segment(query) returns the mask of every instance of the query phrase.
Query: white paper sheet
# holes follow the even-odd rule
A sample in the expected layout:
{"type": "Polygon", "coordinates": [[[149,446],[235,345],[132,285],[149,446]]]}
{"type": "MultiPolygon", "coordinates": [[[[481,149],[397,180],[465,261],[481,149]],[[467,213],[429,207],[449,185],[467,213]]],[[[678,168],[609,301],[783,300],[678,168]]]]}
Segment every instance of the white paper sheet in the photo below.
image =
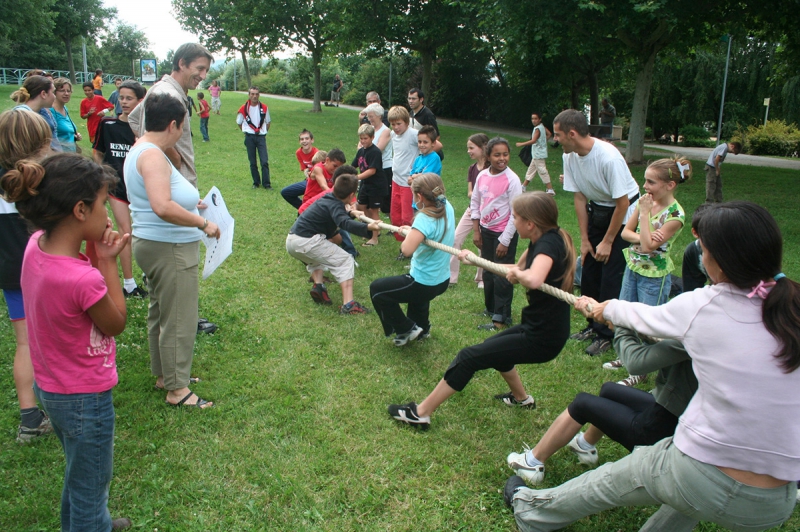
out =
{"type": "Polygon", "coordinates": [[[203,272],[203,280],[207,279],[225,260],[232,252],[232,247],[235,222],[228,210],[220,191],[217,187],[212,187],[203,201],[208,207],[200,212],[201,216],[218,225],[221,232],[219,240],[203,235],[202,240],[206,247],[206,254],[203,272]]]}

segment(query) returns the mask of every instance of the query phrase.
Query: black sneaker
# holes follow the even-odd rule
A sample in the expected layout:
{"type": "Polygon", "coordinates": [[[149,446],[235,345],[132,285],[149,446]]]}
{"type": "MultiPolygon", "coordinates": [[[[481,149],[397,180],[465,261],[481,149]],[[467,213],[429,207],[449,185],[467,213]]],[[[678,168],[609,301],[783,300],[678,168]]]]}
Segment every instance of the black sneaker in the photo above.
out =
{"type": "Polygon", "coordinates": [[[198,318],[198,325],[197,334],[205,333],[206,334],[213,334],[218,328],[216,324],[210,322],[204,318],[198,318]]]}
{"type": "Polygon", "coordinates": [[[140,287],[138,286],[129,292],[127,290],[123,290],[125,299],[132,298],[145,298],[149,296],[148,292],[140,287]]]}
{"type": "Polygon", "coordinates": [[[395,260],[398,261],[405,261],[410,259],[410,257],[406,257],[401,251],[398,256],[397,256],[395,260]]]}
{"type": "Polygon", "coordinates": [[[593,340],[596,336],[594,330],[591,325],[584,329],[579,332],[572,334],[569,339],[581,341],[593,340]]]}
{"type": "Polygon", "coordinates": [[[523,408],[532,409],[536,409],[536,403],[534,398],[530,395],[527,396],[525,400],[521,401],[517,400],[514,396],[512,392],[506,392],[508,393],[494,395],[494,398],[501,401],[505,404],[509,406],[518,406],[523,408]]]}
{"type": "Polygon", "coordinates": [[[505,503],[508,507],[512,507],[513,498],[519,489],[527,487],[525,482],[519,475],[515,475],[510,477],[507,481],[505,485],[504,492],[504,499],[505,503]]]}
{"type": "Polygon", "coordinates": [[[611,341],[607,339],[600,337],[596,337],[590,345],[586,348],[585,353],[591,356],[597,356],[609,350],[611,346],[611,341]]]}
{"type": "Polygon", "coordinates": [[[356,301],[354,300],[340,307],[340,314],[348,315],[357,314],[367,314],[371,312],[370,308],[365,307],[356,301]]]}
{"type": "Polygon", "coordinates": [[[39,425],[39,426],[31,428],[19,425],[16,441],[23,444],[29,443],[38,438],[52,433],[53,429],[50,420],[45,413],[39,425]]]}
{"type": "Polygon", "coordinates": [[[332,302],[329,296],[324,284],[314,284],[313,288],[310,290],[310,294],[315,303],[325,305],[332,305],[332,302]]]}
{"type": "Polygon", "coordinates": [[[430,416],[422,417],[417,415],[417,407],[416,403],[412,402],[407,404],[401,405],[392,404],[388,406],[388,412],[390,416],[397,420],[422,429],[425,430],[430,426],[430,416]]]}

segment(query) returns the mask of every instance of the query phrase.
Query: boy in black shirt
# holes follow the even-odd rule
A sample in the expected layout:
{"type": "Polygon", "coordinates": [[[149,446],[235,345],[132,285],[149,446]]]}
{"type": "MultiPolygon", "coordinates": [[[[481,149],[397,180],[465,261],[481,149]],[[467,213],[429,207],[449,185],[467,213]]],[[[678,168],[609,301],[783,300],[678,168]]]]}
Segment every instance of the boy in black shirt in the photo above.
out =
{"type": "MultiPolygon", "coordinates": [[[[378,221],[381,203],[388,193],[386,179],[382,169],[382,151],[373,144],[374,134],[373,125],[365,124],[360,126],[358,131],[360,142],[360,147],[352,163],[359,171],[356,177],[361,183],[357,202],[359,210],[365,211],[367,217],[378,221]]],[[[374,231],[369,240],[361,245],[365,247],[377,245],[380,232],[374,231]]]]}

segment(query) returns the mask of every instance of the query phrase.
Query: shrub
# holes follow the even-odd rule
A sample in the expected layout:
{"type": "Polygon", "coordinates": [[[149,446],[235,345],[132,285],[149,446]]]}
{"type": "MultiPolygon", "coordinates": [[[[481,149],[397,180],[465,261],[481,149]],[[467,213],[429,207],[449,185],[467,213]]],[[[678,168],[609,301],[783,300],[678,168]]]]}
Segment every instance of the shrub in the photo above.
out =
{"type": "Polygon", "coordinates": [[[682,145],[688,147],[712,147],[713,145],[709,138],[709,134],[707,130],[701,126],[687,125],[679,130],[679,135],[683,137],[682,145]]]}
{"type": "Polygon", "coordinates": [[[738,140],[743,143],[745,152],[755,155],[772,155],[796,157],[800,156],[800,130],[793,124],[787,124],[780,120],[770,120],[766,125],[749,127],[745,130],[740,129],[732,140],[738,140]]]}

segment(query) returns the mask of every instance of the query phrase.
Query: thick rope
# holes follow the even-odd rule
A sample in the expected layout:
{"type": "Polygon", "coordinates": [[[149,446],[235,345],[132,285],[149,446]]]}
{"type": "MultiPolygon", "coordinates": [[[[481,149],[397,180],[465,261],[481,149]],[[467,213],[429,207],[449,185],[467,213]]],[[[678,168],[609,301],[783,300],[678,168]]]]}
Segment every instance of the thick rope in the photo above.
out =
{"type": "MultiPolygon", "coordinates": [[[[470,263],[496,274],[505,277],[509,271],[505,266],[494,263],[469,252],[465,259],[470,263]]],[[[544,283],[541,284],[538,289],[574,307],[577,300],[575,295],[544,283]]],[[[462,250],[425,238],[422,242],[427,246],[444,251],[457,257],[462,250]]],[[[362,214],[359,218],[362,222],[371,223],[377,223],[379,227],[406,236],[408,235],[405,231],[401,231],[399,227],[387,224],[379,220],[373,220],[362,214]]],[[[639,334],[640,338],[644,341],[653,343],[659,341],[660,339],[639,334]]],[[[586,309],[591,312],[591,305],[586,309]]]]}

